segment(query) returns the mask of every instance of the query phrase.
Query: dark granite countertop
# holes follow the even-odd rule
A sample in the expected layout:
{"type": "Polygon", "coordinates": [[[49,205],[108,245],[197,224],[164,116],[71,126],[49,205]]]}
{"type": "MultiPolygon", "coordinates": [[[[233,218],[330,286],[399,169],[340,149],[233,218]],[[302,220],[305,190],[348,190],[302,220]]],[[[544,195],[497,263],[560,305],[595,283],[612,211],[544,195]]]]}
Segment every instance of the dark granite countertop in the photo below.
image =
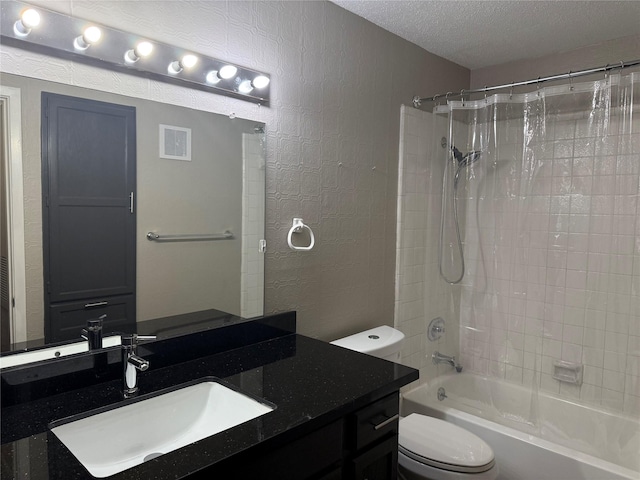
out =
{"type": "MultiPolygon", "coordinates": [[[[348,412],[366,405],[396,391],[402,386],[418,378],[416,370],[295,334],[284,334],[276,338],[171,365],[158,356],[155,368],[152,359],[150,369],[140,374],[140,396],[151,395],[160,390],[207,377],[217,377],[245,392],[273,403],[277,408],[268,414],[154,459],[110,477],[116,479],[172,479],[183,478],[239,453],[261,445],[278,443],[301,436],[343,416],[348,412]]],[[[106,406],[123,405],[120,380],[113,379],[82,388],[69,389],[49,396],[19,402],[2,408],[2,459],[1,478],[60,479],[84,479],[93,478],[48,428],[50,422],[106,406]]],[[[131,426],[131,434],[136,435],[136,425],[131,426]]]]}

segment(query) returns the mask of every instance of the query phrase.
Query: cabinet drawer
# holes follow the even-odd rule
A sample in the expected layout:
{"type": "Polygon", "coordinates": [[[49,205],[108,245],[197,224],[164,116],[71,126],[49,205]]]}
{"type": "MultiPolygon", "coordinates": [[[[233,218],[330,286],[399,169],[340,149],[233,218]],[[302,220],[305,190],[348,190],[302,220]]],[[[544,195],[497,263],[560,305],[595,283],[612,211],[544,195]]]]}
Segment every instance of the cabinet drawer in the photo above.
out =
{"type": "Polygon", "coordinates": [[[398,431],[399,409],[399,394],[396,392],[358,411],[352,415],[349,422],[350,426],[349,442],[352,449],[358,450],[380,439],[386,435],[392,433],[397,436],[398,431]]]}
{"type": "Polygon", "coordinates": [[[136,331],[135,316],[135,299],[133,295],[96,298],[73,302],[54,304],[50,305],[50,342],[69,340],[80,340],[81,331],[86,325],[87,320],[97,318],[103,314],[107,315],[103,327],[103,334],[115,332],[131,333],[136,331]]]}

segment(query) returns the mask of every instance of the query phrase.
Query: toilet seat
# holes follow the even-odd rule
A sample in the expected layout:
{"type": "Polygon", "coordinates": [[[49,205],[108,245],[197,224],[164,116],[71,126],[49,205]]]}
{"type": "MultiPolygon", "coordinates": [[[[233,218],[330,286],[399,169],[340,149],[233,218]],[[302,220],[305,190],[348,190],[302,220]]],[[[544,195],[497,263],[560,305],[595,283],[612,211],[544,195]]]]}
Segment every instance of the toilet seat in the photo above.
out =
{"type": "Polygon", "coordinates": [[[475,467],[468,467],[440,462],[416,454],[402,447],[399,447],[399,452],[403,454],[407,457],[421,464],[429,466],[438,469],[457,473],[476,474],[485,472],[494,467],[496,461],[491,461],[490,463],[483,466],[475,467]]]}
{"type": "Polygon", "coordinates": [[[493,468],[495,464],[494,455],[491,447],[478,437],[464,429],[446,421],[419,414],[412,414],[400,420],[399,429],[399,451],[413,460],[425,465],[442,470],[460,473],[475,474],[485,472],[493,468]]]}

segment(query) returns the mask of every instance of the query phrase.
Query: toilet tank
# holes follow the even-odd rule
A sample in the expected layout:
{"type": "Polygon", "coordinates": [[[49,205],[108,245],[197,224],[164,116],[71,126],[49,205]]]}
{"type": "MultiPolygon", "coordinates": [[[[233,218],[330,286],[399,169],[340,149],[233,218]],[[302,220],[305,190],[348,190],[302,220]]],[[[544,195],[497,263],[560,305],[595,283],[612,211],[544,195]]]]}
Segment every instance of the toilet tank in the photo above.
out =
{"type": "Polygon", "coordinates": [[[400,352],[405,335],[403,333],[389,326],[381,326],[345,337],[344,337],[331,342],[331,344],[352,350],[364,353],[395,362],[400,362],[400,352]]]}

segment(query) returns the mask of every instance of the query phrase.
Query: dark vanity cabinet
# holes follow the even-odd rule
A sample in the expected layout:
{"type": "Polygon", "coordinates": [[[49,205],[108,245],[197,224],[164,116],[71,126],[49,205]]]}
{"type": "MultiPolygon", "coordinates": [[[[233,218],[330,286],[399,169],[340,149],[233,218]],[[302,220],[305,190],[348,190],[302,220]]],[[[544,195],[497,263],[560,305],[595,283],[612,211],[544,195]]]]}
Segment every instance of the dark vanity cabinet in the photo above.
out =
{"type": "Polygon", "coordinates": [[[345,478],[356,480],[384,480],[397,479],[398,442],[399,396],[398,391],[350,415],[347,419],[347,438],[350,446],[345,478]]]}
{"type": "Polygon", "coordinates": [[[191,477],[195,479],[206,479],[218,476],[233,478],[272,480],[395,480],[397,476],[399,393],[395,392],[328,424],[290,440],[283,445],[271,448],[264,445],[236,456],[191,477]]]}

